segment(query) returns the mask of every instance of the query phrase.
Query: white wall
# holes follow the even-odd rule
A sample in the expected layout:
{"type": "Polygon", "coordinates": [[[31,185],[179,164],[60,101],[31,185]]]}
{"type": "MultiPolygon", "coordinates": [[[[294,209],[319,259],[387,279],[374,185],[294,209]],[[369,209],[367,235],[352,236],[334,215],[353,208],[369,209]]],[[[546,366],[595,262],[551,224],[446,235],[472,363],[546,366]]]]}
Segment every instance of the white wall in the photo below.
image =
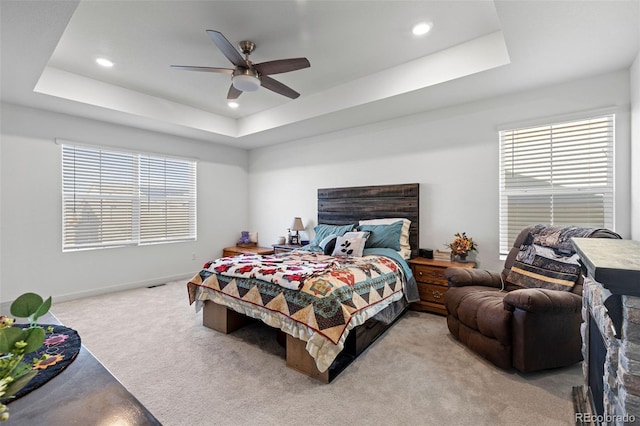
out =
{"type": "MultiPolygon", "coordinates": [[[[294,216],[301,216],[310,231],[316,223],[316,194],[317,188],[419,182],[421,187],[420,247],[441,248],[457,231],[464,231],[478,242],[480,267],[497,270],[502,263],[498,257],[498,127],[601,108],[617,108],[616,137],[616,231],[628,238],[631,234],[631,182],[640,189],[640,174],[636,168],[631,176],[631,128],[629,106],[632,97],[635,124],[639,113],[639,62],[637,58],[630,73],[625,71],[415,115],[252,151],[241,150],[19,106],[3,104],[0,152],[0,302],[9,302],[24,291],[33,291],[62,300],[114,290],[157,283],[195,273],[204,261],[220,254],[221,248],[234,243],[242,229],[260,232],[260,245],[268,245],[284,234],[294,216]],[[62,253],[61,248],[61,184],[60,147],[53,142],[55,138],[198,159],[198,238],[197,242],[62,253]]],[[[633,126],[634,164],[640,164],[640,138],[637,124],[633,126]]],[[[638,195],[634,195],[633,223],[636,240],[640,231],[638,195]]]]}
{"type": "Polygon", "coordinates": [[[640,50],[630,70],[631,115],[632,116],[631,133],[631,159],[632,163],[631,186],[631,238],[640,241],[640,50]]]}
{"type": "Polygon", "coordinates": [[[0,302],[6,303],[26,291],[33,291],[58,301],[115,290],[159,283],[196,274],[206,260],[219,255],[224,246],[233,245],[248,222],[248,155],[246,151],[60,114],[6,104],[2,104],[2,137],[0,145],[0,236],[0,302]],[[63,253],[61,249],[61,147],[53,142],[55,138],[103,146],[130,149],[197,159],[198,199],[198,241],[134,247],[90,250],[63,253]]]}
{"type": "Polygon", "coordinates": [[[420,247],[439,248],[451,241],[455,232],[464,231],[479,243],[478,261],[483,268],[497,270],[503,265],[498,254],[498,155],[498,127],[507,124],[526,124],[531,121],[603,108],[615,108],[617,113],[616,130],[616,231],[627,237],[630,233],[630,173],[629,72],[623,71],[593,78],[486,100],[411,116],[256,150],[250,151],[250,227],[259,231],[263,242],[273,243],[283,233],[294,216],[301,216],[309,231],[315,226],[317,213],[316,196],[318,188],[418,182],[421,186],[420,227],[420,247]]]}

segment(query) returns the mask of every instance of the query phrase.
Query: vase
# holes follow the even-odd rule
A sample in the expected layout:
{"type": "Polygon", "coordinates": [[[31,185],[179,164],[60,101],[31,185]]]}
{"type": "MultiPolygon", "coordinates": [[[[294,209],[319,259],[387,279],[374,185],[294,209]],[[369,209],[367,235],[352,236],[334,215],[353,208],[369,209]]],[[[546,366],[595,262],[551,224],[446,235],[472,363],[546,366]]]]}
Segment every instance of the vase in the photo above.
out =
{"type": "Polygon", "coordinates": [[[458,261],[462,262],[466,262],[467,260],[468,253],[462,253],[464,254],[460,254],[456,255],[458,261]]]}

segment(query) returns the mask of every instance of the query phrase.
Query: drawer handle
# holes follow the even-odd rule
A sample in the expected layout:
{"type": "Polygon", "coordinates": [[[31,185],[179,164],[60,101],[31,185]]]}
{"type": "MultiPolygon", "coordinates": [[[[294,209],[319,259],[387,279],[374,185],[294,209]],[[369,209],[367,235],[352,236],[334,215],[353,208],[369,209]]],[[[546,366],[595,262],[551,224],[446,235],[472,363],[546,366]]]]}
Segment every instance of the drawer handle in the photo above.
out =
{"type": "Polygon", "coordinates": [[[432,294],[435,299],[440,299],[443,295],[444,294],[438,291],[434,290],[433,292],[432,290],[432,294]]]}
{"type": "Polygon", "coordinates": [[[417,274],[420,276],[424,275],[423,274],[423,272],[421,271],[417,274]]]}

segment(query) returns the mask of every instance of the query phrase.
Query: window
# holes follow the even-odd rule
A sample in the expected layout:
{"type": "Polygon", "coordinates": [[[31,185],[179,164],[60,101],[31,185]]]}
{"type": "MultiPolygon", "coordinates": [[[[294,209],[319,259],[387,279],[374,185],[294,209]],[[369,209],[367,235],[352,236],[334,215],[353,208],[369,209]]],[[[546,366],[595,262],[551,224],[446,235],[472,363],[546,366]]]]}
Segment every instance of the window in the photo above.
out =
{"type": "Polygon", "coordinates": [[[519,232],[531,224],[568,225],[583,227],[613,228],[613,165],[614,115],[606,115],[560,123],[500,131],[500,253],[506,254],[519,232]]]}
{"type": "Polygon", "coordinates": [[[192,240],[196,240],[196,162],[135,153],[109,151],[100,149],[62,144],[63,227],[63,250],[133,245],[192,240]]]}

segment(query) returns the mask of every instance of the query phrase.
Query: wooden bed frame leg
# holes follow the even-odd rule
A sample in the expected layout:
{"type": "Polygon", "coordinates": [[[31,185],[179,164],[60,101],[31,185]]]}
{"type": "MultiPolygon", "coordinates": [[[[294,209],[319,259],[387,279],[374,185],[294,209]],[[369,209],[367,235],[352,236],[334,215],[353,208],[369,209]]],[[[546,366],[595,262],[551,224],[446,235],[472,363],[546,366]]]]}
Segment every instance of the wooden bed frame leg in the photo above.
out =
{"type": "Polygon", "coordinates": [[[208,300],[204,302],[203,315],[203,325],[222,333],[228,334],[244,326],[250,321],[248,317],[242,314],[236,312],[222,305],[217,304],[208,300]]]}
{"type": "Polygon", "coordinates": [[[328,369],[322,373],[317,369],[315,361],[306,350],[306,342],[287,334],[286,337],[286,366],[302,373],[326,383],[330,381],[328,369]]]}

